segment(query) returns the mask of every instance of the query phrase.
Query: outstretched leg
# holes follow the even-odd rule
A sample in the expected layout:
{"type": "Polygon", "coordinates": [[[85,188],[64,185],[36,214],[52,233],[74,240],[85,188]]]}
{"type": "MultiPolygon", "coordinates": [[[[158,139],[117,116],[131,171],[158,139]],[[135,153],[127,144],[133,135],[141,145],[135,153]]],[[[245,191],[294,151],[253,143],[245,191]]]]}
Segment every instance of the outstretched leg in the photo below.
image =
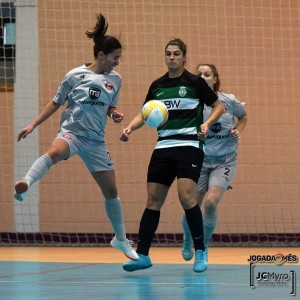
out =
{"type": "Polygon", "coordinates": [[[16,200],[23,201],[30,186],[31,186],[45,175],[51,166],[57,162],[68,157],[69,157],[70,152],[68,143],[62,139],[55,139],[52,143],[48,151],[43,155],[36,160],[22,180],[17,182],[15,185],[15,192],[14,197],[16,200]]]}

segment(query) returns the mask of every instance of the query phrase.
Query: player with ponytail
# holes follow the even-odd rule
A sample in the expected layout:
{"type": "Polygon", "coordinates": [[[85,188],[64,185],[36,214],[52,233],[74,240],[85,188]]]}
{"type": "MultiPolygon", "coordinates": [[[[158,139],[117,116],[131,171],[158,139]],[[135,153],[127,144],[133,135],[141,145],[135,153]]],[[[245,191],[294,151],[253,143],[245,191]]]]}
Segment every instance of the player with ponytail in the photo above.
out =
{"type": "Polygon", "coordinates": [[[124,115],[118,111],[117,107],[121,85],[121,76],[113,70],[120,62],[122,45],[114,36],[106,35],[108,24],[103,14],[99,14],[94,29],[86,32],[86,36],[94,41],[93,51],[94,57],[93,62],[73,69],[66,74],[54,97],[33,122],[21,130],[18,136],[18,141],[27,137],[34,129],[45,121],[67,102],[67,106],[61,117],[60,127],[55,138],[46,152],[35,161],[23,179],[15,184],[15,192],[14,196],[16,200],[23,201],[30,186],[42,179],[51,166],[59,162],[70,158],[76,154],[83,160],[92,176],[98,185],[104,197],[106,213],[112,225],[115,235],[111,242],[112,246],[122,251],[131,259],[138,259],[136,252],[132,249],[131,242],[126,239],[121,202],[117,191],[114,166],[105,143],[105,129],[108,116],[116,123],[122,122],[124,115]]]}

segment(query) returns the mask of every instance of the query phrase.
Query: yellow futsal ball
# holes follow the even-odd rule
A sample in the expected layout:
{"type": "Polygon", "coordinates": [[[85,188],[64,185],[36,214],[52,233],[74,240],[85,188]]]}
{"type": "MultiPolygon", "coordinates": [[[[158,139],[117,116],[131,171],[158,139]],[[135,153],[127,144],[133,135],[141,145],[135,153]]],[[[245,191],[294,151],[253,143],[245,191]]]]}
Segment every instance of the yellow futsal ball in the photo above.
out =
{"type": "Polygon", "coordinates": [[[142,118],[145,124],[149,125],[148,126],[157,128],[165,124],[168,119],[168,110],[164,103],[160,101],[156,100],[151,100],[147,102],[146,102],[143,107],[141,112],[142,118]]]}

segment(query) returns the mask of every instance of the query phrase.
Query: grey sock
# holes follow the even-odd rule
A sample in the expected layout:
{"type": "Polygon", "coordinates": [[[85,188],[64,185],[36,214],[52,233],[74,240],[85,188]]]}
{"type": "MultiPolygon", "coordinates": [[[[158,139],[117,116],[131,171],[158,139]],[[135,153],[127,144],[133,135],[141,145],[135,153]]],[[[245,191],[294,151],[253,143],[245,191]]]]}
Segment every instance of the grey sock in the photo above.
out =
{"type": "Polygon", "coordinates": [[[42,178],[53,164],[52,159],[46,154],[44,154],[35,161],[27,173],[24,178],[26,179],[30,186],[32,186],[34,183],[42,178]]]}
{"type": "Polygon", "coordinates": [[[124,241],[126,240],[126,236],[123,218],[123,213],[120,199],[121,198],[118,197],[111,199],[105,199],[105,205],[106,213],[110,221],[117,239],[120,241],[124,241]]]}
{"type": "Polygon", "coordinates": [[[185,214],[183,214],[182,221],[182,225],[184,233],[185,236],[189,238],[192,238],[188,223],[187,222],[185,214]]]}
{"type": "Polygon", "coordinates": [[[204,244],[205,248],[207,248],[210,240],[216,227],[217,223],[217,219],[208,219],[204,217],[203,220],[204,238],[204,244]]]}

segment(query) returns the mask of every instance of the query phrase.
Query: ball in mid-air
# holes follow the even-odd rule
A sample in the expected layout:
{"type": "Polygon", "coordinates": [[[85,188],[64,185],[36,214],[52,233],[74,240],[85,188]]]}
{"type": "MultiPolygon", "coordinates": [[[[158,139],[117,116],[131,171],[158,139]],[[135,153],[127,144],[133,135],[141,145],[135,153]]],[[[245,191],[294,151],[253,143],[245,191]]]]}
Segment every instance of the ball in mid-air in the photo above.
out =
{"type": "Polygon", "coordinates": [[[164,103],[160,101],[156,100],[151,100],[147,102],[146,102],[143,107],[141,113],[144,123],[151,127],[155,127],[156,128],[160,127],[165,124],[168,119],[168,110],[164,103]]]}

